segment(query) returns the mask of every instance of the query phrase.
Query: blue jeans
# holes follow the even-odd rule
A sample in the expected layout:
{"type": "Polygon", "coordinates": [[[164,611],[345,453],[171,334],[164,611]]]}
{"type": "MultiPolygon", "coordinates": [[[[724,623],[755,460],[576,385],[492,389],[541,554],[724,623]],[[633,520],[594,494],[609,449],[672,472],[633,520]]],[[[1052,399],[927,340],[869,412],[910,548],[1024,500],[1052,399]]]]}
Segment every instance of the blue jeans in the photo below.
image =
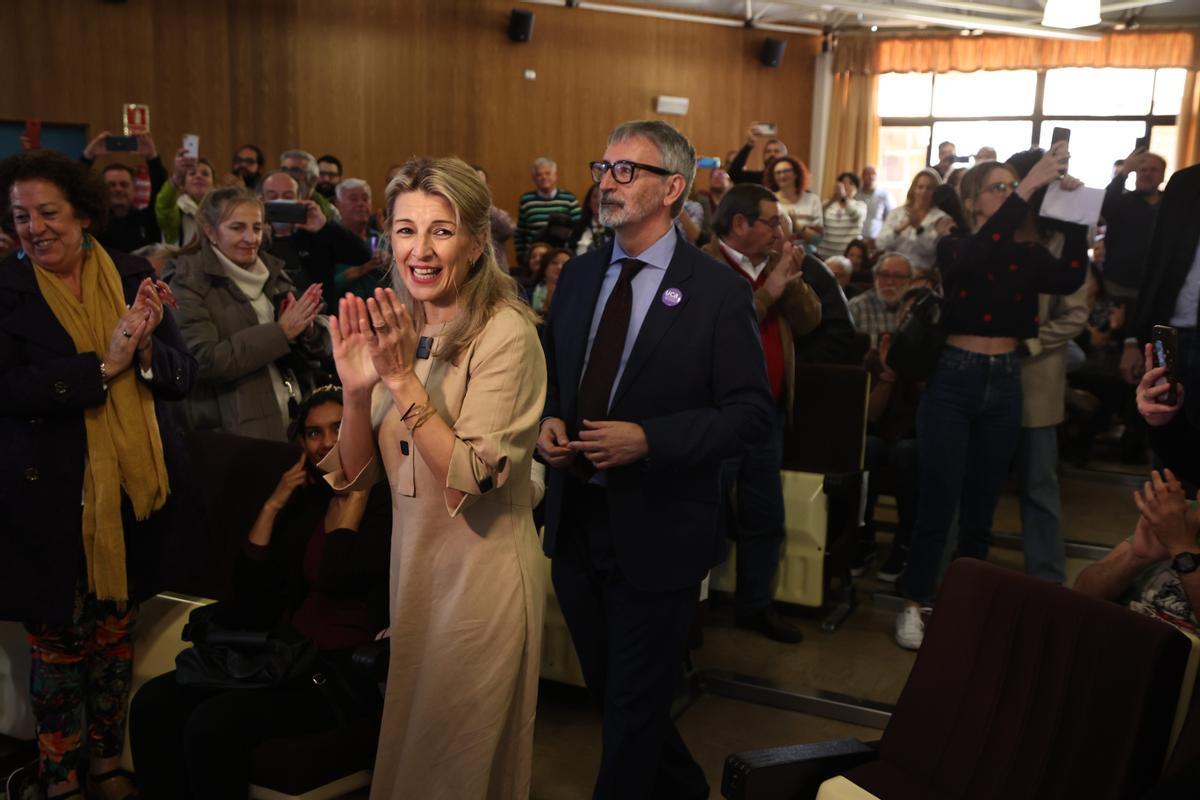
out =
{"type": "Polygon", "coordinates": [[[933,600],[948,533],[956,508],[960,511],[957,556],[985,559],[988,553],[993,517],[1019,436],[1022,408],[1019,358],[1015,353],[987,356],[946,345],[920,402],[917,419],[920,466],[920,488],[917,514],[907,565],[898,583],[900,595],[924,603],[933,600]]]}
{"type": "Polygon", "coordinates": [[[1057,471],[1058,459],[1057,426],[1032,428],[1022,428],[1017,454],[1017,465],[1025,572],[1032,577],[1060,584],[1065,583],[1065,553],[1061,517],[1061,501],[1057,471]]]}
{"type": "Polygon", "coordinates": [[[867,499],[864,515],[865,539],[871,542],[875,541],[874,511],[883,486],[889,485],[896,499],[898,525],[893,541],[893,548],[907,548],[911,537],[919,492],[919,458],[917,440],[909,438],[890,443],[878,436],[869,435],[866,440],[865,466],[869,473],[867,499]]]}
{"type": "Polygon", "coordinates": [[[765,610],[772,603],[772,582],[777,570],[784,537],[784,509],[781,475],[785,418],[784,413],[778,413],[766,440],[748,450],[742,458],[725,462],[723,473],[725,494],[736,480],[737,492],[736,510],[733,519],[737,546],[735,612],[741,617],[765,610]]]}

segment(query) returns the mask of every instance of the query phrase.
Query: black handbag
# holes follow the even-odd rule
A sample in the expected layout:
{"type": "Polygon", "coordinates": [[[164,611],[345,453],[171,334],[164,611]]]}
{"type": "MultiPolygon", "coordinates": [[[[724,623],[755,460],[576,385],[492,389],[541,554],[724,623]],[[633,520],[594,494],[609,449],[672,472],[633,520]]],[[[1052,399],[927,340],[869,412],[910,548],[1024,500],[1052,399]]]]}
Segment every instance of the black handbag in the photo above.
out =
{"type": "Polygon", "coordinates": [[[929,291],[913,302],[907,314],[891,337],[886,366],[904,380],[927,381],[937,365],[945,340],[945,334],[943,324],[944,302],[942,298],[929,291]]]}
{"type": "Polygon", "coordinates": [[[192,642],[193,646],[179,653],[176,658],[176,678],[179,685],[197,688],[231,689],[277,687],[307,681],[314,681],[319,672],[317,647],[313,641],[285,625],[271,631],[250,631],[226,625],[220,618],[224,610],[221,603],[214,603],[193,609],[182,633],[183,640],[192,642]]]}

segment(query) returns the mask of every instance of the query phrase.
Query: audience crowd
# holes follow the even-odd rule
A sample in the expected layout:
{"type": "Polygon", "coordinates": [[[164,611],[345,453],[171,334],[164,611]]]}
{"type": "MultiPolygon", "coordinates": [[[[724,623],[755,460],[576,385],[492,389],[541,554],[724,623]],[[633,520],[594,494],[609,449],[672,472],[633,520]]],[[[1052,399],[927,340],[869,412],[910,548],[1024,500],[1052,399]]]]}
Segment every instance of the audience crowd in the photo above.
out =
{"type": "MultiPolygon", "coordinates": [[[[1139,148],[1119,162],[1092,227],[1039,215],[1047,186],[1074,191],[1066,143],[998,157],[990,146],[965,159],[944,141],[893,203],[875,166],[844,164],[833,186],[820,187],[773,127],[756,124],[728,164],[697,176],[693,147],[664,122],[632,122],[614,129],[582,195],[561,187],[554,159],[532,161],[529,188],[505,211],[490,194],[485,170],[451,158],[396,164],[378,194],[336,156],[289,148],[274,162],[254,143],[237,148],[227,170],[182,147],[166,166],[149,134],[124,161],[98,135],[76,159],[32,149],[0,162],[0,398],[12,473],[0,491],[11,532],[0,539],[0,616],[27,623],[33,656],[32,694],[41,751],[36,779],[50,796],[132,797],[136,779],[120,770],[137,603],[160,588],[164,553],[146,533],[167,524],[186,491],[180,431],[212,431],[298,444],[304,449],[242,539],[229,618],[257,630],[284,623],[315,642],[326,670],[342,675],[380,732],[372,797],[397,797],[422,784],[445,796],[526,797],[529,785],[543,595],[534,513],[546,515],[545,553],[588,685],[604,710],[604,747],[596,797],[708,796],[703,776],[668,718],[700,580],[736,541],[736,625],[782,642],[801,642],[800,628],[776,611],[771,597],[784,538],[783,456],[795,418],[798,364],[858,365],[868,373],[865,506],[852,573],[875,572],[906,600],[893,635],[900,647],[918,649],[950,541],[956,556],[987,558],[995,509],[1010,473],[1017,481],[1027,574],[1066,583],[1058,455],[1085,462],[1098,435],[1117,430],[1124,460],[1144,460],[1148,442],[1160,468],[1135,499],[1141,518],[1129,539],[1080,575],[1076,588],[1195,630],[1200,520],[1185,491],[1200,478],[1193,444],[1200,440],[1199,164],[1177,172],[1164,192],[1165,159],[1139,148]],[[393,641],[385,696],[351,675],[350,652],[380,635],[393,641]],[[1154,325],[1177,329],[1176,367],[1169,376],[1152,357],[1154,325]],[[886,558],[876,550],[880,495],[894,495],[898,519],[886,558]],[[888,357],[919,342],[930,353],[930,371],[888,357]],[[931,303],[941,311],[937,330],[918,330],[931,303]],[[81,487],[84,513],[68,513],[81,487]]],[[[181,687],[170,672],[139,691],[130,720],[142,798],[246,796],[249,748],[280,730],[310,731],[342,725],[310,691],[278,687],[246,693],[181,687]]]]}

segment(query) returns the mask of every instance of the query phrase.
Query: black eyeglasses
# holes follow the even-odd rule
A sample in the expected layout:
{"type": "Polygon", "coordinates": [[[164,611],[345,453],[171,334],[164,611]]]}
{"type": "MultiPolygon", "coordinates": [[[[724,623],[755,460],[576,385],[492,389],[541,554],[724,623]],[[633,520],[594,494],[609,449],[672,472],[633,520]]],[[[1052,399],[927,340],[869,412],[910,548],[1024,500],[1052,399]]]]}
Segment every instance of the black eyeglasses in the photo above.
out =
{"type": "Polygon", "coordinates": [[[601,182],[606,172],[611,172],[614,181],[620,184],[627,184],[632,182],[636,174],[636,170],[641,169],[654,174],[665,176],[676,174],[671,171],[657,166],[625,160],[620,160],[615,162],[603,161],[590,162],[589,166],[593,179],[596,184],[601,182]]]}

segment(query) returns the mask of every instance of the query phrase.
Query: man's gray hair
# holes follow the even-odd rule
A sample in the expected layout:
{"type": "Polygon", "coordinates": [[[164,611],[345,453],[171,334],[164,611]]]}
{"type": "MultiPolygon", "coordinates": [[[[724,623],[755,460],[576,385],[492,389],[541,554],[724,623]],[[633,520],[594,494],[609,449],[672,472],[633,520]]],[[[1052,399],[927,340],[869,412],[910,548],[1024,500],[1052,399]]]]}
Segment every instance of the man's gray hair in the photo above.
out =
{"type": "Polygon", "coordinates": [[[886,261],[894,259],[898,259],[904,262],[908,269],[910,278],[916,278],[917,271],[908,257],[901,253],[894,251],[887,251],[878,257],[872,270],[874,273],[878,273],[886,261]]]}
{"type": "Polygon", "coordinates": [[[309,152],[296,149],[283,152],[280,157],[280,166],[282,167],[286,159],[293,158],[305,159],[309,183],[314,185],[319,175],[319,169],[317,163],[317,159],[309,152]]]}
{"type": "Polygon", "coordinates": [[[825,261],[826,266],[832,269],[835,268],[839,270],[844,274],[851,275],[853,271],[853,266],[849,259],[844,256],[835,255],[828,257],[825,261]]]}
{"type": "Polygon", "coordinates": [[[356,178],[347,178],[339,182],[336,186],[336,198],[340,203],[343,199],[343,193],[355,189],[364,189],[370,197],[372,193],[370,185],[364,180],[356,178]]]}
{"type": "Polygon", "coordinates": [[[548,157],[539,157],[531,163],[531,174],[534,174],[540,167],[549,167],[552,171],[557,172],[557,163],[548,157]]]}
{"type": "Polygon", "coordinates": [[[678,216],[690,192],[694,180],[696,168],[695,150],[686,137],[669,124],[658,120],[639,120],[624,123],[616,127],[610,134],[607,141],[608,145],[638,137],[645,138],[654,143],[659,152],[663,168],[682,176],[686,182],[684,190],[671,208],[671,213],[673,218],[678,216]]]}

